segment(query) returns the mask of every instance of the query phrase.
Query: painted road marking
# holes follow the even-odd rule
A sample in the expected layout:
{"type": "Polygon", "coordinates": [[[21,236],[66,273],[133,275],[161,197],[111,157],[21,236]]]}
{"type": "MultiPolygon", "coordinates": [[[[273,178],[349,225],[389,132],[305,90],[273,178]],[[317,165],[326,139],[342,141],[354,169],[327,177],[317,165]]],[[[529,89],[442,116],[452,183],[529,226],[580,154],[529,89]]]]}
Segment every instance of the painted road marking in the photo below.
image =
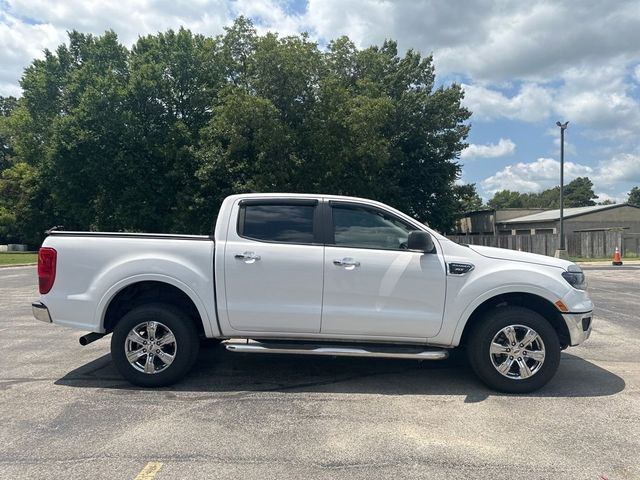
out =
{"type": "Polygon", "coordinates": [[[162,467],[163,463],[157,462],[149,462],[140,472],[135,478],[134,480],[153,480],[158,472],[162,467]]]}

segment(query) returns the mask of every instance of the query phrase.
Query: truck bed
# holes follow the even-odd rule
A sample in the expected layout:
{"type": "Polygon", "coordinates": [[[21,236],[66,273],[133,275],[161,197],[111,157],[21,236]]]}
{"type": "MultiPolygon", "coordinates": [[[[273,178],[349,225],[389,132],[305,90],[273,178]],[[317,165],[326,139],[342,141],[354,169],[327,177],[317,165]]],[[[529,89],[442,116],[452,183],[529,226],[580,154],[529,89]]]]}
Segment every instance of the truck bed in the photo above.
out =
{"type": "Polygon", "coordinates": [[[206,335],[213,335],[218,332],[215,310],[213,265],[214,255],[214,240],[209,236],[144,233],[54,231],[44,240],[43,247],[54,248],[57,253],[57,269],[54,288],[48,293],[41,296],[42,301],[48,308],[55,323],[78,329],[100,333],[104,332],[104,308],[112,298],[129,285],[143,281],[168,283],[187,293],[197,307],[202,318],[206,335]]]}

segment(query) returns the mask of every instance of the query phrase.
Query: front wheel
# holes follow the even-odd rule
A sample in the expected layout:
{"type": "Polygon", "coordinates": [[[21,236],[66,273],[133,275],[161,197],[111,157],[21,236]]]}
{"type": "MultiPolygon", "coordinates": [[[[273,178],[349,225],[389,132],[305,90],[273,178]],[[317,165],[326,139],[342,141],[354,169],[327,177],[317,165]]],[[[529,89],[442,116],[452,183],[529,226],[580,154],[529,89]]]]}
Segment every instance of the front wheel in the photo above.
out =
{"type": "Polygon", "coordinates": [[[172,384],[184,377],[192,367],[197,357],[199,346],[199,338],[193,322],[184,314],[170,305],[160,304],[146,304],[131,310],[116,324],[111,341],[111,352],[114,363],[119,372],[131,383],[145,387],[160,387],[172,384]]]}
{"type": "Polygon", "coordinates": [[[508,306],[489,311],[471,333],[468,344],[468,357],[472,368],[478,377],[490,387],[496,390],[509,393],[525,393],[535,391],[549,382],[558,369],[561,349],[557,333],[547,320],[534,311],[522,307],[508,306]]]}

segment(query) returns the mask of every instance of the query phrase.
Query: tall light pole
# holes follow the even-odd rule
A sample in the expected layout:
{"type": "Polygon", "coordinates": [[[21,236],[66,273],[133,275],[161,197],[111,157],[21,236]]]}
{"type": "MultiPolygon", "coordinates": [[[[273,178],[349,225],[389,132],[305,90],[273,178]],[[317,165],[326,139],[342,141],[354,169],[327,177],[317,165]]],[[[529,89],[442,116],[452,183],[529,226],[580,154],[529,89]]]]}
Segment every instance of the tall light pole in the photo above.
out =
{"type": "Polygon", "coordinates": [[[560,129],[561,134],[560,149],[560,249],[559,247],[560,252],[556,252],[556,256],[562,257],[567,255],[565,251],[564,226],[563,209],[564,211],[564,196],[563,192],[564,182],[564,134],[569,122],[562,123],[558,120],[556,124],[560,129]]]}

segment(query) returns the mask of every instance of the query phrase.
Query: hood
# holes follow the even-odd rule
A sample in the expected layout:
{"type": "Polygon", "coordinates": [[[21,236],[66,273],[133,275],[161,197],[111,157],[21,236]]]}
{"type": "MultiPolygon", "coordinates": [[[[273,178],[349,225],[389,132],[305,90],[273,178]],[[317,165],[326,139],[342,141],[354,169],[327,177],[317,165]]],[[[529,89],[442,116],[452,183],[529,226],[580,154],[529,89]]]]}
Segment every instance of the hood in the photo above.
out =
{"type": "Polygon", "coordinates": [[[560,268],[567,270],[568,266],[573,264],[573,262],[548,256],[500,248],[475,245],[468,245],[468,247],[477,253],[485,257],[504,260],[525,262],[560,268]]]}

